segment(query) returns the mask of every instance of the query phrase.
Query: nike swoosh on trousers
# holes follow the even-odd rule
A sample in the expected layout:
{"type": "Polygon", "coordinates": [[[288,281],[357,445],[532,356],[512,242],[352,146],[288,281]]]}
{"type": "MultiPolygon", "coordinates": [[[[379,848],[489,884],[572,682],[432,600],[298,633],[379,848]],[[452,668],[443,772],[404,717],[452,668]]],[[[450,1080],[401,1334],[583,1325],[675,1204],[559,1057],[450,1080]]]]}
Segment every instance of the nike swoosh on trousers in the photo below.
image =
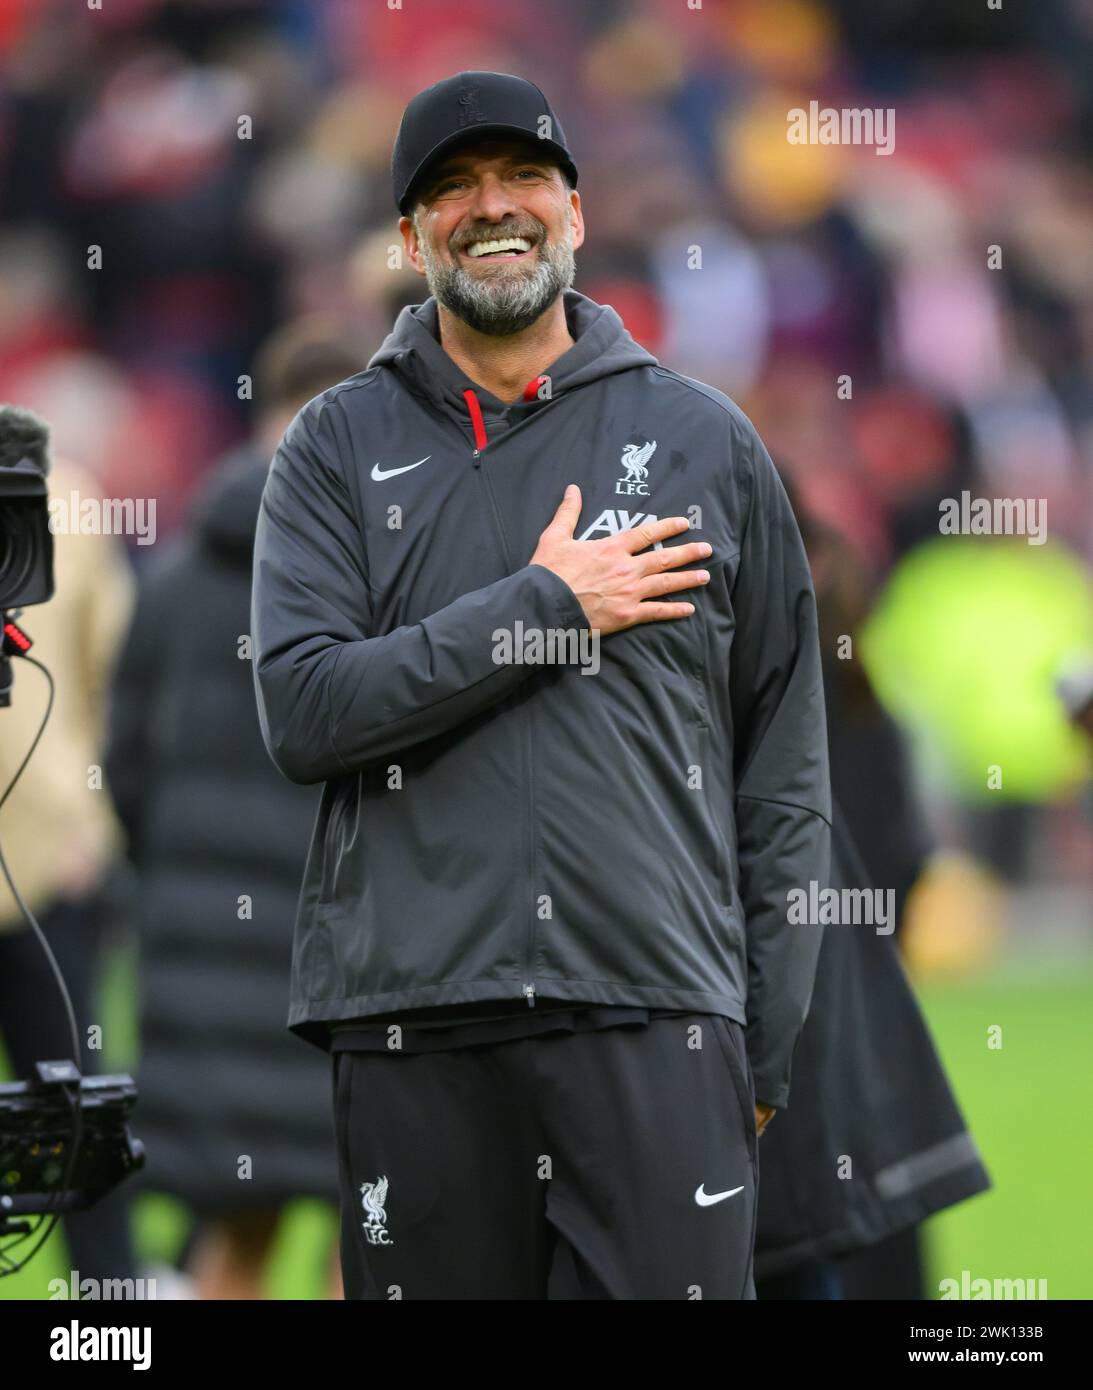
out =
{"type": "Polygon", "coordinates": [[[695,1193],[695,1201],[700,1206],[707,1206],[712,1205],[735,1195],[743,1190],[743,1186],[716,1194],[705,1194],[704,1189],[704,1184],[700,1184],[695,1193]]]}

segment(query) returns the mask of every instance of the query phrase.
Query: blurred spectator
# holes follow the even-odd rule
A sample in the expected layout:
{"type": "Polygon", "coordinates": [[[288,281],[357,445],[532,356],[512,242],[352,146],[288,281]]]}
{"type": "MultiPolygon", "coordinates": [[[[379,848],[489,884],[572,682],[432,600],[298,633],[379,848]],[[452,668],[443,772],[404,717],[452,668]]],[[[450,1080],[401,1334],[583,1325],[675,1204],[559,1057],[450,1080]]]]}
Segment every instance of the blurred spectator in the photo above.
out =
{"type": "MultiPolygon", "coordinates": [[[[135,910],[141,943],[139,1104],[134,1124],[148,1151],[141,1186],[181,1198],[202,1225],[191,1247],[189,1270],[197,1298],[259,1298],[266,1263],[284,1206],[300,1195],[336,1201],[336,1169],[327,1068],[286,1031],[293,922],[318,793],[286,782],[271,763],[260,738],[248,648],[252,545],[261,494],[273,449],[296,411],[313,396],[362,368],[366,355],[334,326],[311,322],[290,325],[265,347],[255,368],[256,426],[252,439],[218,467],[196,503],[192,532],[177,539],[146,575],[118,669],[107,759],[108,782],[126,831],[136,879],[135,910]]],[[[332,1288],[340,1290],[336,1254],[331,1269],[332,1288]]]]}
{"type": "Polygon", "coordinates": [[[917,1228],[925,1218],[986,1190],[991,1183],[957,1104],[898,958],[897,942],[908,894],[926,870],[934,845],[919,807],[900,733],[876,701],[860,662],[851,655],[868,599],[867,571],[840,536],[810,517],[790,491],[814,578],[819,619],[831,774],[833,818],[831,887],[891,894],[888,930],[842,920],[825,927],[810,1010],[794,1055],[794,1100],[763,1137],[755,1283],[759,1299],[923,1299],[925,1295],[917,1228]]]}
{"type": "Polygon", "coordinates": [[[861,650],[867,672],[884,702],[921,736],[936,775],[961,802],[971,847],[1005,878],[1018,881],[1029,875],[1030,824],[1037,805],[1069,794],[1089,771],[1089,748],[1070,726],[1052,688],[1052,673],[1075,652],[1093,653],[1093,582],[1085,565],[1067,548],[1051,541],[1032,546],[1021,536],[942,535],[910,551],[891,574],[861,635],[861,650]]]}

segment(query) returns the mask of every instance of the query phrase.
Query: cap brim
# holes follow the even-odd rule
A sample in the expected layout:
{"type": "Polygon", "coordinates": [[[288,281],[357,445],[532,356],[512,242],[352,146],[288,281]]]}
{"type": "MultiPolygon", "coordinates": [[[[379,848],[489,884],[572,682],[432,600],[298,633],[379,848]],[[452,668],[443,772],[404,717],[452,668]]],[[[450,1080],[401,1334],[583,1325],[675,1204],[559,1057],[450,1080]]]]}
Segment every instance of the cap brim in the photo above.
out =
{"type": "Polygon", "coordinates": [[[461,145],[474,143],[488,136],[505,135],[521,139],[532,145],[545,148],[554,158],[556,163],[567,173],[575,187],[577,180],[577,170],[564,149],[553,141],[538,136],[521,127],[505,123],[487,122],[451,134],[437,144],[421,161],[399,205],[400,213],[408,215],[420,187],[428,176],[430,168],[442,155],[461,145]]]}

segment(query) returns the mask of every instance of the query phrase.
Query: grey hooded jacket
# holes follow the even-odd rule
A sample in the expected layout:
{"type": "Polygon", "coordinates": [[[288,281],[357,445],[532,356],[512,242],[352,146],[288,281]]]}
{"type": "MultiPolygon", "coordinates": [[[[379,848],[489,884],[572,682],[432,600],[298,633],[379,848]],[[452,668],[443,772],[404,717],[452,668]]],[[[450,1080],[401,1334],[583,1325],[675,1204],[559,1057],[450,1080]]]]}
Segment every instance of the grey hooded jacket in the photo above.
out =
{"type": "Polygon", "coordinates": [[[744,1025],[757,1099],[780,1108],[788,1101],[791,1055],[809,1005],[822,929],[787,923],[787,892],[828,878],[831,816],[825,721],[814,596],[800,535],[779,478],[751,423],[725,394],[664,368],[629,336],[616,312],[569,290],[563,302],[575,344],[511,406],[471,383],[439,345],[436,301],[405,308],[366,370],[313,398],[292,421],[270,467],[256,534],[252,626],[260,725],[273,762],[295,783],[324,783],[296,919],[289,1029],[327,1049],[330,1022],[411,1008],[537,998],[723,1013],[744,1025]],[[583,491],[577,538],[598,539],[653,517],[688,516],[692,529],[664,544],[709,540],[711,583],[668,598],[694,601],[693,615],[618,631],[595,643],[576,595],[552,570],[528,562],[570,481],[583,491]]]}

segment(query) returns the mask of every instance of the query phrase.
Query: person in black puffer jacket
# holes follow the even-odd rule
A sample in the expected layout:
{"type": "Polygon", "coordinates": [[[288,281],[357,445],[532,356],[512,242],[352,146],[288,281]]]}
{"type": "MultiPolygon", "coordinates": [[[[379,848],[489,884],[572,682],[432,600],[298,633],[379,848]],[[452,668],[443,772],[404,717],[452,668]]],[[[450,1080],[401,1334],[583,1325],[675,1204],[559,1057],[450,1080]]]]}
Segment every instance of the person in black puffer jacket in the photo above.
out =
{"type": "Polygon", "coordinates": [[[337,1173],[326,1058],[294,1040],[286,1025],[293,922],[318,800],[317,789],[292,785],[278,773],[261,742],[249,655],[251,563],[256,520],[272,447],[297,409],[315,394],[359,370],[363,360],[326,323],[307,321],[285,328],[266,345],[255,366],[258,424],[253,439],[223,462],[197,499],[192,528],[152,564],[142,578],[136,611],[115,675],[106,766],[108,784],[126,833],[135,882],[135,916],[141,949],[139,1099],[132,1125],[148,1153],[139,1186],[183,1199],[198,1219],[189,1262],[198,1298],[260,1298],[263,1267],[284,1204],[302,1195],[337,1202],[337,1173]]]}
{"type": "Polygon", "coordinates": [[[865,925],[825,925],[810,1012],[793,1058],[796,1103],[772,1123],[760,1146],[760,1196],[755,1261],[758,1299],[922,1299],[927,1296],[918,1230],[924,1219],[991,1188],[990,1177],[961,1113],[896,946],[906,901],[935,848],[914,787],[902,733],[880,706],[860,662],[839,659],[839,638],[858,633],[868,606],[869,581],[847,541],[803,510],[793,488],[788,488],[814,575],[818,605],[832,785],[833,827],[831,886],[837,889],[891,889],[893,913],[883,933],[865,925]]]}

